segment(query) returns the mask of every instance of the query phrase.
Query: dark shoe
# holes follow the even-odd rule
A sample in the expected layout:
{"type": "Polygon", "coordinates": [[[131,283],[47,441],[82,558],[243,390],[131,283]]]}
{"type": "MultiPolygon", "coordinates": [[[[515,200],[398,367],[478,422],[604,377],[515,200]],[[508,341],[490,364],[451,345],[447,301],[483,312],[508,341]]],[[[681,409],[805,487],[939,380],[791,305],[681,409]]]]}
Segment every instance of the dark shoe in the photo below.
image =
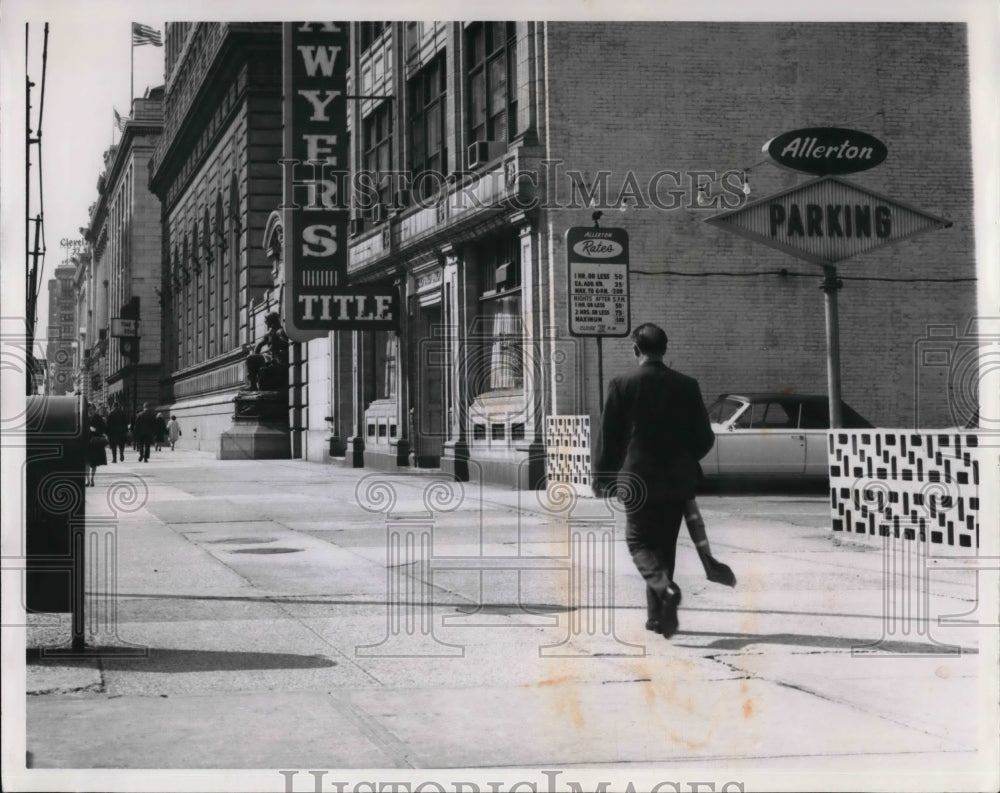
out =
{"type": "Polygon", "coordinates": [[[670,638],[675,634],[679,626],[677,614],[677,610],[682,598],[680,590],[675,584],[671,584],[666,595],[662,597],[661,601],[659,622],[661,635],[665,638],[670,638]]]}
{"type": "Polygon", "coordinates": [[[710,581],[731,587],[735,587],[737,579],[729,566],[720,562],[711,555],[703,555],[702,560],[707,579],[710,581]]]}
{"type": "Polygon", "coordinates": [[[647,619],[645,625],[645,629],[652,632],[657,633],[661,633],[661,630],[659,621],[654,619],[647,619]]]}

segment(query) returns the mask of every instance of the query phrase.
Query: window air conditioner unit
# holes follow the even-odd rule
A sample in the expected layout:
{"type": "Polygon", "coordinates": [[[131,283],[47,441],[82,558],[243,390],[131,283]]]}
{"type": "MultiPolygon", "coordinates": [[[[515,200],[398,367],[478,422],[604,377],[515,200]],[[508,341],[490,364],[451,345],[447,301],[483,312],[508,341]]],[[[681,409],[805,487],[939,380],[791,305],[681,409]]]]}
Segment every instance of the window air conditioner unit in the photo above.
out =
{"type": "Polygon", "coordinates": [[[509,262],[498,265],[495,272],[495,282],[497,288],[505,288],[510,285],[513,280],[513,265],[509,262]]]}
{"type": "Polygon", "coordinates": [[[505,143],[501,141],[484,140],[475,142],[470,145],[467,150],[467,157],[468,167],[473,168],[481,166],[491,161],[500,157],[506,152],[507,148],[505,143]]]}

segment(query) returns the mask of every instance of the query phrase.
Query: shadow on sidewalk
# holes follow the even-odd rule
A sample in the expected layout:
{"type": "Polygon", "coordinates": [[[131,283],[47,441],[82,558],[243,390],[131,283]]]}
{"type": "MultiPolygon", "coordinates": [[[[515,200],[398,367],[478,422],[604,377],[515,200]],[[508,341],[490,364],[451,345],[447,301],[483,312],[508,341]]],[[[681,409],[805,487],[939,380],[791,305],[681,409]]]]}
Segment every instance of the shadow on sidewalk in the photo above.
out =
{"type": "MultiPolygon", "coordinates": [[[[726,650],[742,650],[752,645],[762,644],[812,647],[835,650],[850,650],[860,652],[876,652],[889,655],[922,654],[978,654],[978,649],[926,642],[910,642],[894,640],[881,640],[876,642],[866,639],[832,636],[786,633],[772,634],[727,634],[704,646],[709,649],[726,650]]],[[[679,630],[676,636],[722,636],[722,634],[712,632],[679,630]]],[[[700,649],[699,645],[677,645],[700,649]]]]}
{"type": "Polygon", "coordinates": [[[116,654],[117,647],[88,646],[80,655],[43,656],[40,647],[26,650],[26,664],[30,666],[60,666],[89,665],[99,658],[105,668],[118,671],[129,670],[158,673],[185,673],[201,671],[237,671],[324,668],[337,666],[338,662],[321,655],[305,655],[282,653],[173,649],[152,647],[143,649],[147,652],[126,657],[116,654]]]}

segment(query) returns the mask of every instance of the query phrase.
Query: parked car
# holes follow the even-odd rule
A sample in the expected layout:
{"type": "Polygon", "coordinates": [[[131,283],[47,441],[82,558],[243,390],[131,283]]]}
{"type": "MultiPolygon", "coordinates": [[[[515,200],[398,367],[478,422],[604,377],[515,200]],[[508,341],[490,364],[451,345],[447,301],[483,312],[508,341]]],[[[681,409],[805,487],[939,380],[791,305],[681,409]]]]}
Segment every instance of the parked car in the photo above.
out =
{"type": "MultiPolygon", "coordinates": [[[[806,478],[820,480],[828,478],[828,453],[829,405],[827,396],[778,393],[725,393],[707,410],[717,441],[701,463],[705,477],[806,478]]],[[[842,423],[845,429],[870,428],[874,426],[846,404],[842,402],[842,423]]]]}

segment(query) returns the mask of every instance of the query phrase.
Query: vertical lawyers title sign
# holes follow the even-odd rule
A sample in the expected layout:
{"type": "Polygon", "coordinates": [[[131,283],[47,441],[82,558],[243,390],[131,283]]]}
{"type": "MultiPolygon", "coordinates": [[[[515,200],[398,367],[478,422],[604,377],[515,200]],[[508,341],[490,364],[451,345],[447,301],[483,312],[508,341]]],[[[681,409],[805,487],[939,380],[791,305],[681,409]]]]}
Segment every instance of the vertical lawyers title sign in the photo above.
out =
{"type": "Polygon", "coordinates": [[[282,311],[288,336],[297,341],[307,341],[337,329],[394,327],[398,316],[398,295],[392,287],[346,287],[349,198],[346,80],[349,51],[349,24],[341,22],[293,22],[283,24],[283,216],[285,283],[282,311]]]}

